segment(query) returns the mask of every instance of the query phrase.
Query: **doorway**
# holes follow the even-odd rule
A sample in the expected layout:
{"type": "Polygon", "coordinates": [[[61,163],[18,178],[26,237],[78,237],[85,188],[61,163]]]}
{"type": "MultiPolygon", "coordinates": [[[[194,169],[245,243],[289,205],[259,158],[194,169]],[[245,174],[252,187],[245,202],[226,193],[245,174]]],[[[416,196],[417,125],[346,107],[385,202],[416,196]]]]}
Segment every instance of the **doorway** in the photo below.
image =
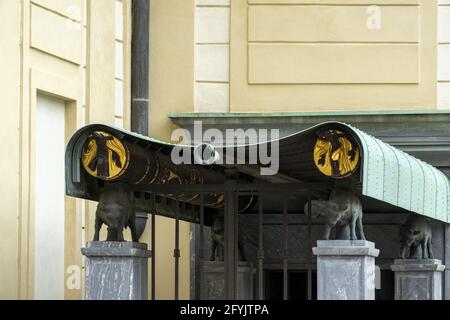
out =
{"type": "MultiPolygon", "coordinates": [[[[288,273],[288,300],[298,301],[299,300],[308,300],[308,270],[290,270],[288,273]]],[[[283,300],[283,270],[265,270],[265,300],[283,300]]],[[[312,269],[312,300],[317,300],[316,279],[316,271],[312,269]]]]}
{"type": "Polygon", "coordinates": [[[64,299],[64,222],[65,208],[64,204],[65,196],[64,167],[65,139],[65,101],[48,95],[37,94],[35,142],[35,186],[34,231],[35,235],[34,244],[34,299],[64,299]]]}

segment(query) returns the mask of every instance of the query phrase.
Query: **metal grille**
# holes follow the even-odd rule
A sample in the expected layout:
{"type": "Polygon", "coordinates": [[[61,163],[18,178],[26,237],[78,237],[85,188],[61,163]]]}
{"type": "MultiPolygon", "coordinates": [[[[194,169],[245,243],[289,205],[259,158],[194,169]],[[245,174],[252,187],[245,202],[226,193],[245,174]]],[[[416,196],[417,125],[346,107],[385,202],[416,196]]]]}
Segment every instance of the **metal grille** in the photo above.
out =
{"type": "MultiPolygon", "coordinates": [[[[264,240],[264,192],[260,190],[252,191],[241,189],[236,185],[234,190],[224,190],[223,193],[225,198],[224,213],[224,277],[225,281],[224,294],[225,299],[234,300],[238,298],[238,278],[237,274],[239,261],[238,239],[239,235],[238,202],[240,196],[252,195],[257,197],[257,237],[255,299],[265,300],[264,265],[265,261],[264,240]]],[[[283,299],[289,299],[289,240],[289,220],[288,207],[289,197],[296,195],[307,195],[310,203],[311,195],[309,190],[304,190],[300,192],[298,191],[286,192],[280,199],[282,206],[282,255],[283,277],[283,299]]],[[[197,265],[200,269],[198,273],[200,283],[204,282],[204,262],[207,258],[205,254],[205,206],[204,202],[205,196],[212,193],[205,191],[199,191],[200,204],[198,209],[199,217],[199,258],[201,262],[197,265]]],[[[171,207],[175,210],[175,233],[174,262],[174,298],[179,300],[179,260],[181,256],[179,238],[180,229],[179,225],[180,213],[186,207],[176,200],[171,207]]],[[[151,277],[151,285],[152,299],[156,299],[155,246],[156,233],[155,222],[155,211],[152,211],[152,245],[153,257],[151,263],[152,268],[151,277]]],[[[313,260],[312,251],[309,250],[307,269],[308,293],[308,299],[312,299],[312,274],[313,260]]],[[[311,219],[308,218],[308,246],[312,248],[311,233],[311,219]]],[[[152,194],[152,201],[156,200],[156,196],[152,194]]]]}

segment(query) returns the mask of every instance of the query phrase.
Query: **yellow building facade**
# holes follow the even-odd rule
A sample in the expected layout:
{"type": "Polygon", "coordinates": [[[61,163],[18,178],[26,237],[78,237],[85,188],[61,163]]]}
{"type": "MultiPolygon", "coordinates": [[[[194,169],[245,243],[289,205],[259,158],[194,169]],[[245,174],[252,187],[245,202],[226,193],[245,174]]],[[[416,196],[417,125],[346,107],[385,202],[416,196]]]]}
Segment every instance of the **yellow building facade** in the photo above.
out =
{"type": "MultiPolygon", "coordinates": [[[[1,139],[8,151],[0,165],[4,169],[3,210],[0,227],[6,241],[0,247],[3,264],[0,273],[0,298],[9,299],[51,298],[56,299],[82,299],[84,292],[84,261],[79,250],[93,235],[93,226],[96,204],[64,197],[64,186],[55,197],[55,204],[62,197],[62,210],[58,213],[62,220],[51,215],[45,216],[45,194],[52,191],[44,179],[54,175],[45,155],[36,146],[46,146],[46,138],[55,148],[49,148],[47,157],[63,155],[63,147],[77,128],[90,123],[102,123],[130,128],[130,83],[131,1],[98,0],[94,1],[72,0],[59,1],[49,0],[23,1],[7,0],[0,3],[1,36],[1,65],[3,72],[1,91],[4,101],[5,124],[1,130],[1,139]],[[60,128],[61,143],[57,145],[45,132],[45,127],[60,128]],[[47,239],[45,235],[53,226],[65,230],[47,239]],[[63,116],[51,117],[52,112],[63,116]],[[59,267],[55,270],[51,269],[52,264],[59,267]],[[48,240],[47,249],[42,243],[48,240]]],[[[168,249],[171,243],[167,236],[173,233],[170,220],[157,219],[157,228],[162,240],[157,243],[158,299],[171,298],[174,291],[169,289],[171,279],[166,279],[166,271],[172,267],[172,249],[168,249]]],[[[181,260],[183,285],[180,292],[186,297],[188,293],[188,264],[188,228],[183,226],[183,247],[185,254],[181,260]]],[[[159,138],[168,138],[170,130],[159,131],[159,138]]],[[[63,182],[63,172],[59,172],[53,181],[63,182]]],[[[146,230],[140,241],[149,242],[150,236],[146,230]]]]}
{"type": "MultiPolygon", "coordinates": [[[[382,112],[450,109],[450,0],[151,0],[150,5],[150,77],[149,136],[168,141],[175,126],[168,117],[168,113],[190,113],[277,112],[382,112]]],[[[53,188],[65,178],[48,165],[64,151],[62,147],[77,129],[88,123],[103,123],[130,129],[131,0],[1,0],[0,5],[0,83],[4,121],[0,129],[0,139],[5,151],[0,163],[3,180],[0,189],[3,201],[0,223],[2,265],[0,269],[0,298],[9,299],[57,298],[62,299],[82,299],[84,295],[84,260],[79,249],[92,238],[96,204],[64,196],[63,190],[53,188]],[[49,127],[59,133],[60,141],[49,132],[49,127]],[[46,204],[53,196],[59,207],[46,204]],[[53,232],[59,226],[60,232],[53,232]]],[[[173,275],[174,221],[158,216],[156,228],[156,299],[173,299],[173,275]]],[[[180,298],[190,298],[190,224],[181,223],[180,298]]],[[[151,243],[148,223],[141,242],[151,243]]]]}

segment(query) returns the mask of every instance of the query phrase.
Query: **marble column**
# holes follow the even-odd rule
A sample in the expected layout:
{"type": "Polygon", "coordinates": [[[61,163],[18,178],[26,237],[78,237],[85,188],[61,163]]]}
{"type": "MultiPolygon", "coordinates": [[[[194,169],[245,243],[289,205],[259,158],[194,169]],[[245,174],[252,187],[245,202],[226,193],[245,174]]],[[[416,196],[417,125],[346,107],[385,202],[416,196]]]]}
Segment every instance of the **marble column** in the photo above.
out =
{"type": "MultiPolygon", "coordinates": [[[[203,261],[203,271],[201,287],[201,300],[221,300],[225,299],[225,266],[223,261],[203,261]]],[[[237,267],[237,300],[254,300],[254,275],[256,271],[249,263],[240,261],[237,267]]]]}
{"type": "MultiPolygon", "coordinates": [[[[444,250],[444,262],[445,266],[449,266],[450,264],[450,224],[445,224],[444,228],[444,246],[443,244],[444,250]]],[[[446,300],[450,300],[450,269],[446,268],[444,272],[444,299],[446,300]]]]}
{"type": "Polygon", "coordinates": [[[86,256],[86,300],[148,300],[147,290],[148,284],[148,259],[151,255],[151,251],[147,250],[147,245],[143,243],[106,241],[93,241],[87,243],[86,247],[81,249],[82,254],[86,256]]]}
{"type": "Polygon", "coordinates": [[[440,260],[434,259],[396,259],[390,269],[395,272],[395,300],[442,300],[442,287],[443,272],[445,267],[440,260]]]}
{"type": "Polygon", "coordinates": [[[323,241],[317,241],[317,247],[313,248],[313,252],[317,257],[317,296],[318,300],[375,300],[375,258],[379,255],[379,250],[375,248],[374,243],[369,241],[361,240],[325,240],[323,241]]]}

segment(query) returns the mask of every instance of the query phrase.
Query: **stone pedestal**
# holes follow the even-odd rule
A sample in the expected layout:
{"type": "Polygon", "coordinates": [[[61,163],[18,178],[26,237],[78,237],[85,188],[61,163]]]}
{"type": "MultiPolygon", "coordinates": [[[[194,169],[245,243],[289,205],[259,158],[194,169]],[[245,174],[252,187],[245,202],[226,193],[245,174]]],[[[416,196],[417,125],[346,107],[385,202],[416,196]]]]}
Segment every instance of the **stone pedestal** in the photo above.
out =
{"type": "Polygon", "coordinates": [[[147,250],[147,245],[142,243],[126,242],[100,241],[88,242],[86,247],[81,249],[82,253],[87,258],[86,267],[86,300],[147,300],[148,272],[148,259],[151,255],[151,251],[147,250]]]}
{"type": "Polygon", "coordinates": [[[434,259],[396,259],[390,269],[395,272],[395,300],[442,300],[442,280],[445,267],[440,260],[434,259]]]}
{"type": "MultiPolygon", "coordinates": [[[[225,269],[223,261],[203,261],[203,276],[201,286],[201,300],[221,300],[225,299],[225,269]]],[[[246,262],[239,262],[237,269],[237,300],[254,300],[254,276],[256,269],[246,262]]]]}
{"type": "Polygon", "coordinates": [[[317,247],[313,248],[313,252],[317,257],[317,296],[318,300],[375,300],[375,257],[379,255],[379,250],[375,248],[374,243],[362,240],[326,240],[324,241],[317,241],[317,247]]]}

